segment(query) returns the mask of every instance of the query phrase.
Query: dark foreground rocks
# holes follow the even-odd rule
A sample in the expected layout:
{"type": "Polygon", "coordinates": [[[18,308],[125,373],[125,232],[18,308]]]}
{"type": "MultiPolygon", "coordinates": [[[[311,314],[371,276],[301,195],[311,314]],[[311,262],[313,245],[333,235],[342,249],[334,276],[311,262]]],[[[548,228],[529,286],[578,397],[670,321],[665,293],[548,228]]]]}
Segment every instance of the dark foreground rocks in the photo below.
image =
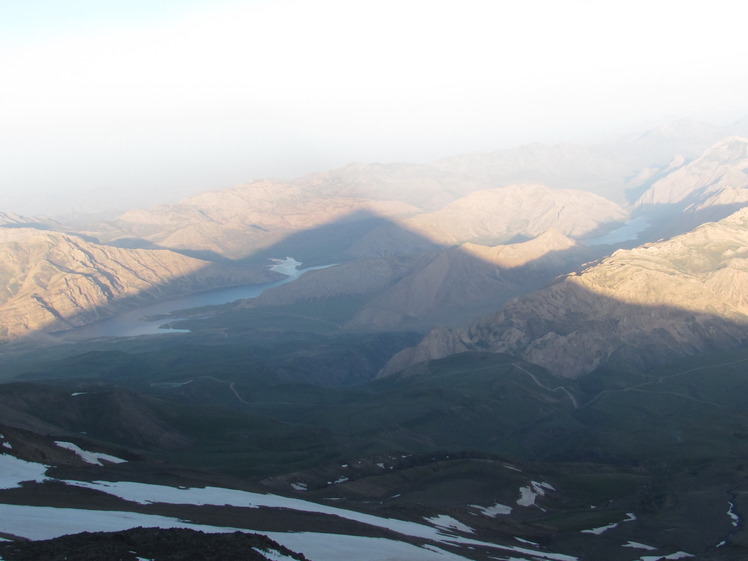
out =
{"type": "Polygon", "coordinates": [[[144,559],[155,561],[264,561],[281,557],[303,561],[308,561],[305,556],[294,552],[263,535],[239,532],[220,534],[212,534],[186,529],[136,528],[118,532],[87,532],[40,541],[25,541],[0,543],[0,559],[7,561],[136,561],[144,559]]]}

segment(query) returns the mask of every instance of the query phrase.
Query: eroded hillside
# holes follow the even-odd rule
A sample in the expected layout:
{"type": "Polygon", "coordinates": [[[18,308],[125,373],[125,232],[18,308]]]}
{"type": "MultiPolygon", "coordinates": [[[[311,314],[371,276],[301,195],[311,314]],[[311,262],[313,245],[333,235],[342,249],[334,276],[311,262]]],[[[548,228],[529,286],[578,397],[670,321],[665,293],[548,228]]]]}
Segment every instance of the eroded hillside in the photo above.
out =
{"type": "Polygon", "coordinates": [[[404,351],[392,360],[384,372],[394,372],[414,363],[472,349],[515,354],[567,378],[580,376],[611,360],[643,368],[680,356],[738,345],[748,339],[748,209],[743,209],[716,223],[707,223],[692,232],[630,250],[620,250],[579,273],[571,274],[543,289],[512,301],[495,314],[468,327],[448,331],[440,329],[427,336],[418,347],[404,351]]]}

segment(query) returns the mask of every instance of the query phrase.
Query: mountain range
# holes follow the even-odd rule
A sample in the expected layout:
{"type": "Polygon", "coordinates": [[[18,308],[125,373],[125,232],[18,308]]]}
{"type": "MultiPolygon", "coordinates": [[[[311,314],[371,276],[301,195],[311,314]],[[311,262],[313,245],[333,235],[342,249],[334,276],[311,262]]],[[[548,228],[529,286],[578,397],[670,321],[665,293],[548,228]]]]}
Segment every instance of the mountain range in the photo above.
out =
{"type": "Polygon", "coordinates": [[[566,143],[454,156],[426,164],[355,164],[290,180],[261,180],[80,226],[58,218],[0,214],[0,514],[0,555],[5,559],[41,558],[61,549],[72,560],[90,551],[121,551],[122,558],[177,559],[177,549],[248,551],[246,559],[348,559],[630,561],[694,557],[714,561],[748,558],[746,466],[748,424],[744,367],[748,358],[748,139],[748,120],[727,128],[682,121],[638,134],[617,136],[584,146],[566,143]],[[183,304],[152,319],[176,329],[160,335],[103,336],[102,319],[151,314],[146,305],[219,288],[229,294],[242,285],[257,285],[254,297],[232,296],[218,304],[183,304]]]}

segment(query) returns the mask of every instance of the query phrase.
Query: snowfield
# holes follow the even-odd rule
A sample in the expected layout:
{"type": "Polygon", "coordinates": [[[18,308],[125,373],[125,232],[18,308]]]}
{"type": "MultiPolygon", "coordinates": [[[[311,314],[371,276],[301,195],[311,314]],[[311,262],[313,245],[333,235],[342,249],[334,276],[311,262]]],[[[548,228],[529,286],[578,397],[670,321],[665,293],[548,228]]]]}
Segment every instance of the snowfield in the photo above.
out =
{"type": "Polygon", "coordinates": [[[519,489],[520,495],[516,502],[517,505],[526,507],[533,506],[537,506],[535,503],[537,497],[545,495],[545,491],[555,491],[554,487],[548,483],[532,481],[530,486],[522,487],[519,489]]]}
{"type": "Polygon", "coordinates": [[[85,462],[96,465],[104,465],[101,460],[112,463],[123,463],[127,461],[117,457],[102,453],[96,453],[87,451],[72,443],[60,441],[55,441],[55,443],[58,447],[69,450],[77,454],[85,462]]]}
{"type": "Polygon", "coordinates": [[[20,486],[20,482],[27,481],[41,482],[47,479],[46,472],[49,466],[22,460],[10,455],[0,453],[0,489],[7,489],[20,486]]]}
{"type": "MultiPolygon", "coordinates": [[[[452,517],[441,515],[428,519],[431,525],[371,515],[288,497],[215,487],[195,488],[181,488],[124,481],[119,482],[56,480],[71,486],[97,490],[138,504],[212,505],[245,508],[279,508],[334,516],[389,530],[411,538],[427,540],[433,543],[423,547],[390,539],[307,532],[259,532],[287,547],[304,554],[313,561],[380,561],[386,559],[416,561],[456,561],[467,559],[442,549],[433,544],[487,548],[503,555],[509,552],[531,558],[552,561],[576,561],[576,557],[528,548],[494,544],[456,535],[455,531],[469,533],[473,530],[452,517]]],[[[0,532],[33,540],[49,539],[67,534],[103,531],[112,532],[137,527],[183,528],[215,533],[253,530],[196,524],[165,516],[127,512],[0,504],[0,532]]],[[[18,459],[6,454],[0,454],[0,488],[16,488],[24,481],[40,483],[51,479],[46,476],[48,466],[18,459]]],[[[73,444],[57,443],[95,461],[109,459],[99,454],[87,453],[73,444]]]]}
{"type": "MultiPolygon", "coordinates": [[[[241,531],[248,531],[243,529],[191,524],[167,517],[117,511],[94,511],[60,508],[13,505],[0,505],[0,531],[17,536],[35,540],[51,539],[62,535],[84,532],[114,532],[137,527],[184,528],[213,533],[241,531]]],[[[386,539],[304,532],[296,533],[272,532],[259,532],[292,550],[302,553],[312,561],[380,561],[384,559],[406,559],[410,561],[465,561],[465,558],[440,550],[422,548],[409,544],[386,539]]],[[[272,561],[285,561],[275,552],[262,553],[272,561]]]]}
{"type": "Polygon", "coordinates": [[[198,530],[206,532],[222,532],[245,531],[240,529],[206,526],[187,523],[168,517],[120,511],[106,511],[0,504],[0,532],[34,540],[42,540],[83,532],[115,532],[138,527],[183,528],[198,530]]]}

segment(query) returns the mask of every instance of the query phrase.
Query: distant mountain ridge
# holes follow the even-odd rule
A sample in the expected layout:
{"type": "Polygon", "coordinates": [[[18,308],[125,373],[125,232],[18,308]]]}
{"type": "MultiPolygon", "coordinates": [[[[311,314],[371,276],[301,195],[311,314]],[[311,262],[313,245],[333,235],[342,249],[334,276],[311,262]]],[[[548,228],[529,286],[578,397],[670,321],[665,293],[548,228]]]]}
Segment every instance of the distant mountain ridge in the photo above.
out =
{"type": "Polygon", "coordinates": [[[258,181],[247,185],[206,193],[189,198],[176,205],[165,205],[126,213],[112,223],[101,225],[101,232],[91,232],[110,244],[123,239],[140,239],[158,247],[208,252],[238,260],[277,243],[293,233],[335,222],[349,220],[361,212],[385,216],[396,216],[415,213],[416,209],[405,203],[335,196],[321,196],[289,184],[267,181],[258,181]]]}
{"type": "Polygon", "coordinates": [[[491,243],[503,243],[518,237],[532,238],[550,229],[554,229],[568,237],[580,237],[596,230],[603,224],[626,221],[627,214],[620,206],[602,197],[584,191],[564,189],[553,189],[538,185],[511,185],[489,190],[476,191],[449,204],[437,211],[412,217],[405,221],[406,226],[435,242],[449,246],[468,242],[491,243]]]}
{"type": "Polygon", "coordinates": [[[45,272],[37,275],[27,263],[14,271],[12,264],[25,262],[23,242],[6,245],[6,299],[14,299],[0,310],[0,324],[9,326],[5,337],[34,330],[43,325],[54,330],[80,326],[157,295],[227,284],[268,280],[260,271],[269,259],[290,256],[310,265],[342,264],[338,268],[303,279],[259,300],[266,304],[343,295],[369,297],[345,327],[351,329],[416,329],[424,332],[439,324],[452,327],[471,320],[487,306],[500,306],[509,298],[541,287],[556,275],[565,273],[602,253],[570,246],[572,240],[588,240],[629,220],[628,210],[594,192],[611,192],[621,199],[626,189],[646,189],[636,208],[638,213],[654,207],[681,211],[657,224],[661,231],[686,232],[707,219],[718,219],[746,203],[746,140],[735,136],[721,141],[692,162],[672,152],[677,148],[689,155],[723,130],[683,121],[633,138],[615,139],[584,147],[567,143],[550,146],[536,144],[509,150],[447,158],[428,164],[355,164],[285,182],[264,180],[195,196],[176,204],[131,211],[112,222],[92,225],[78,234],[67,234],[64,225],[8,214],[0,215],[3,230],[48,232],[47,245],[61,244],[60,254],[85,251],[110,263],[92,261],[80,270],[80,262],[38,262],[45,272]],[[547,178],[552,186],[508,181],[529,178],[547,178]],[[149,260],[161,260],[167,254],[169,264],[150,267],[149,260]],[[145,251],[172,250],[168,254],[136,253],[145,251]],[[587,190],[560,187],[577,184],[587,190]],[[533,246],[516,243],[536,239],[533,246]],[[514,258],[522,265],[507,265],[514,258]]]}
{"type": "MultiPolygon", "coordinates": [[[[642,192],[666,170],[675,157],[694,158],[720,138],[743,131],[748,135],[748,125],[738,124],[732,127],[719,127],[693,121],[681,121],[634,136],[621,136],[585,146],[571,143],[548,145],[536,143],[509,150],[468,154],[441,159],[428,164],[390,163],[353,163],[338,169],[315,173],[287,181],[260,180],[228,189],[201,194],[174,205],[165,205],[128,212],[115,221],[91,226],[86,233],[108,243],[130,247],[154,247],[209,252],[234,259],[247,257],[271,246],[293,234],[339,220],[360,220],[362,211],[389,219],[402,219],[435,212],[444,215],[446,206],[477,192],[520,184],[543,185],[551,189],[575,189],[598,195],[621,204],[632,191],[642,192]]],[[[535,227],[526,237],[533,237],[553,226],[535,227]]],[[[494,235],[485,243],[502,243],[507,240],[494,235]]],[[[427,218],[412,218],[416,226],[429,222],[427,218]]]]}

